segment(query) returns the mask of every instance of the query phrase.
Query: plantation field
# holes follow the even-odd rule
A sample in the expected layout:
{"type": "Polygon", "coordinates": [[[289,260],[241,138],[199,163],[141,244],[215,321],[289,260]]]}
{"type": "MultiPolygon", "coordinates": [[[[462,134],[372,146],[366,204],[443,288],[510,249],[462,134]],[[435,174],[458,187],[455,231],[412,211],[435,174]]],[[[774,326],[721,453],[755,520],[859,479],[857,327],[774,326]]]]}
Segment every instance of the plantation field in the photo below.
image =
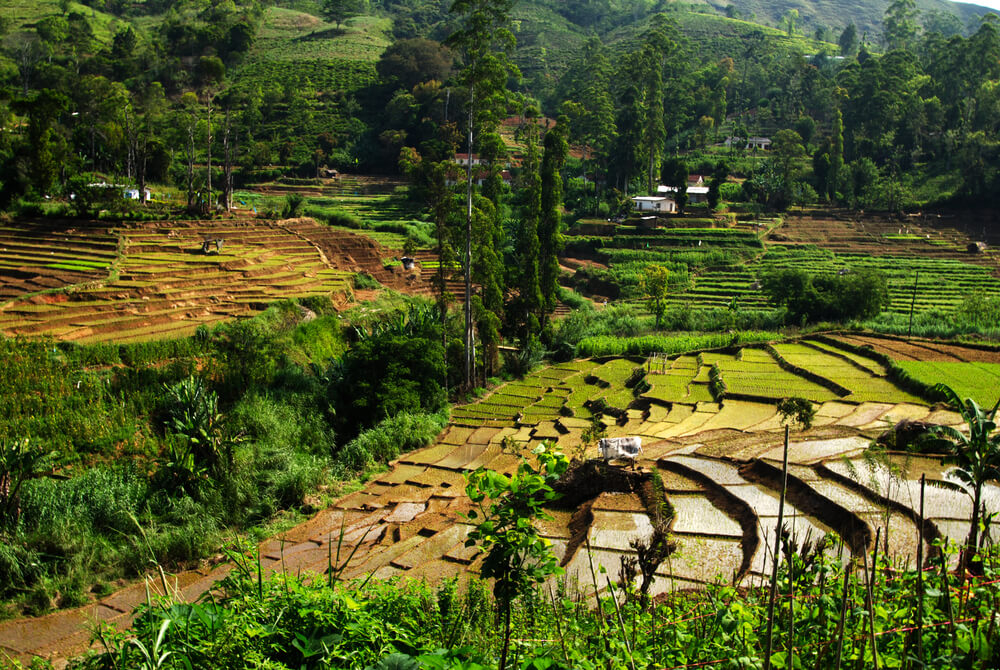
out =
{"type": "MultiPolygon", "coordinates": [[[[610,435],[640,435],[645,439],[641,467],[661,473],[668,499],[676,511],[671,533],[682,549],[677,559],[657,572],[659,590],[761,574],[770,569],[765,540],[776,515],[775,458],[780,459],[782,423],[776,412],[777,399],[796,390],[811,395],[819,410],[815,428],[793,435],[790,453],[806,491],[785,509],[798,530],[820,533],[833,529],[864,543],[847,531],[852,523],[873,531],[883,525],[877,491],[865,480],[851,484],[825,473],[824,465],[861,454],[870,440],[897,418],[930,416],[931,406],[872,372],[867,372],[812,341],[778,344],[775,348],[818,376],[824,373],[848,383],[885,382],[875,385],[879,402],[867,399],[859,389],[843,398],[815,382],[782,369],[769,351],[751,348],[675,356],[661,372],[647,372],[642,359],[600,359],[553,365],[501,387],[481,400],[454,409],[451,426],[433,447],[403,457],[396,468],[407,476],[388,475],[338,504],[338,513],[390,518],[396,509],[420,510],[407,527],[422,526],[433,541],[416,543],[406,551],[414,558],[399,559],[395,543],[383,540],[366,547],[354,575],[374,570],[377,577],[407,574],[438,578],[477,568],[462,541],[463,523],[453,515],[467,504],[451,482],[457,474],[481,466],[509,474],[516,467],[518,454],[526,454],[542,440],[552,440],[570,455],[596,457],[596,445],[584,442],[583,431],[598,419],[610,435]],[[725,380],[737,380],[756,391],[755,399],[698,397],[693,387],[708,390],[707,371],[716,365],[725,380]],[[843,509],[831,513],[828,502],[835,498],[843,509]]],[[[586,532],[594,562],[615,575],[619,568],[618,555],[631,553],[630,540],[647,532],[634,506],[616,498],[594,506],[601,509],[586,532]]],[[[582,581],[589,572],[573,531],[567,529],[568,515],[556,512],[556,520],[543,526],[563,564],[582,581]]],[[[916,530],[895,516],[891,521],[898,562],[911,562],[916,530]]],[[[937,414],[957,423],[957,414],[937,414]]],[[[382,537],[394,537],[388,526],[382,537]]]]}
{"type": "Polygon", "coordinates": [[[930,361],[901,361],[899,366],[915,378],[926,383],[943,383],[953,388],[962,398],[970,397],[985,408],[992,408],[1000,398],[1000,363],[973,363],[930,361]]]}
{"type": "MultiPolygon", "coordinates": [[[[26,30],[41,19],[56,14],[62,14],[59,0],[5,0],[3,8],[5,18],[10,19],[12,31],[26,30]]],[[[111,14],[100,11],[89,5],[78,2],[68,2],[68,13],[82,13],[88,18],[94,31],[94,36],[103,42],[109,42],[115,32],[117,19],[111,14]]]]}
{"type": "Polygon", "coordinates": [[[665,263],[675,276],[681,271],[679,264],[686,266],[688,275],[669,291],[667,301],[671,308],[763,310],[770,308],[758,281],[764,274],[777,269],[799,268],[816,275],[873,270],[886,274],[890,291],[889,314],[908,315],[912,304],[915,314],[950,312],[974,291],[986,298],[1000,297],[1000,256],[992,249],[974,255],[967,251],[971,233],[957,227],[961,222],[928,218],[902,222],[872,217],[855,220],[846,215],[834,217],[826,211],[807,216],[789,216],[779,225],[767,220],[756,225],[744,220],[733,226],[716,220],[717,227],[705,227],[702,219],[690,217],[670,219],[670,228],[643,229],[634,225],[619,225],[603,236],[585,235],[570,236],[566,254],[572,264],[582,259],[596,259],[610,268],[597,274],[621,287],[621,299],[640,304],[639,276],[648,263],[665,263]]]}
{"type": "Polygon", "coordinates": [[[280,7],[269,7],[265,11],[258,39],[248,57],[250,62],[283,61],[325,61],[354,60],[374,62],[391,42],[390,34],[391,22],[387,17],[360,16],[350,19],[339,29],[332,23],[328,23],[313,15],[280,7]]]}

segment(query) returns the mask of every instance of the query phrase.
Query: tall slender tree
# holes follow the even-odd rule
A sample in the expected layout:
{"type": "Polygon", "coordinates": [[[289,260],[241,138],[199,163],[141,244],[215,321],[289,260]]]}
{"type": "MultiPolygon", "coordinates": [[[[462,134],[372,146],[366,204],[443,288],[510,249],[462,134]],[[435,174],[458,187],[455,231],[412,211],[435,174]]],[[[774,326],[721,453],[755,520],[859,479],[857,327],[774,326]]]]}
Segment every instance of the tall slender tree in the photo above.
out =
{"type": "Polygon", "coordinates": [[[839,109],[835,112],[831,134],[831,145],[829,155],[829,169],[827,175],[827,194],[830,199],[834,199],[841,178],[841,174],[844,164],[844,148],[843,117],[842,113],[839,109]]]}
{"type": "Polygon", "coordinates": [[[548,314],[554,310],[558,298],[559,256],[563,246],[561,231],[561,214],[563,202],[563,182],[561,172],[568,154],[568,143],[566,139],[568,120],[560,116],[555,127],[549,130],[544,136],[544,151],[541,168],[541,218],[538,231],[539,243],[539,283],[543,301],[544,311],[541,323],[544,328],[548,314]]]}
{"type": "Polygon", "coordinates": [[[521,187],[525,199],[522,211],[518,239],[518,255],[519,295],[517,301],[519,305],[521,338],[525,341],[537,334],[544,303],[539,280],[539,258],[540,254],[539,229],[542,216],[542,180],[540,172],[540,161],[537,143],[537,125],[535,119],[529,117],[529,121],[521,187]]]}
{"type": "Polygon", "coordinates": [[[917,38],[919,27],[917,21],[919,13],[916,7],[915,0],[892,0],[886,10],[883,19],[884,38],[889,49],[905,49],[910,47],[917,38]]]}
{"type": "Polygon", "coordinates": [[[474,343],[472,289],[472,268],[474,169],[472,157],[476,145],[477,133],[483,129],[495,128],[507,106],[507,81],[510,76],[520,74],[508,55],[517,42],[509,26],[513,0],[454,0],[449,11],[459,16],[459,27],[446,42],[463,56],[463,66],[458,78],[467,92],[466,111],[468,164],[467,168],[465,249],[463,261],[465,284],[465,349],[464,380],[466,388],[472,387],[474,371],[474,343]]]}

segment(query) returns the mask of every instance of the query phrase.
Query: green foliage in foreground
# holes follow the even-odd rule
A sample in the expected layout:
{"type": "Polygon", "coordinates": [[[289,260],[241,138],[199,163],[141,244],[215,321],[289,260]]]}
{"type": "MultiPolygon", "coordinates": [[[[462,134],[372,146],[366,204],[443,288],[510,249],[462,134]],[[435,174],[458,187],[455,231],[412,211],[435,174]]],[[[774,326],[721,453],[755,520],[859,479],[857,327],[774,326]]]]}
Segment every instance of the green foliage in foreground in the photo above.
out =
{"type": "Polygon", "coordinates": [[[319,301],[277,304],[255,319],[232,322],[182,341],[144,345],[79,347],[44,341],[0,339],[0,611],[0,616],[43,613],[54,607],[82,605],[91,591],[106,592],[110,581],[144,572],[152,561],[174,567],[218,551],[224,540],[238,534],[267,535],[269,525],[295,522],[309,509],[305,498],[324,485],[336,486],[409,450],[431,442],[448,420],[443,414],[424,415],[421,403],[434,401],[433,411],[443,407],[443,354],[437,333],[429,344],[415,335],[413,313],[386,326],[396,308],[381,309],[368,325],[374,332],[345,356],[350,318],[337,318],[319,301]],[[369,416],[347,411],[332,417],[330,397],[350,396],[335,373],[347,358],[361,376],[381,364],[398,364],[370,383],[371,394],[364,395],[349,377],[346,382],[368,403],[369,416]],[[401,328],[408,332],[407,351],[431,355],[432,373],[415,388],[406,371],[421,369],[391,347],[401,328]],[[303,322],[306,307],[321,316],[303,322]]]}
{"type": "Polygon", "coordinates": [[[781,339],[780,335],[773,332],[751,331],[732,333],[716,333],[700,335],[651,335],[631,337],[597,336],[584,338],[577,346],[578,355],[582,357],[636,355],[646,355],[654,353],[676,354],[703,349],[711,349],[760,342],[767,342],[781,339]]]}
{"type": "MultiPolygon", "coordinates": [[[[134,626],[137,638],[129,643],[123,635],[105,634],[106,652],[75,662],[77,670],[141,667],[144,649],[168,655],[163,668],[385,668],[496,668],[503,641],[503,627],[496,625],[497,606],[486,583],[472,578],[458,586],[453,580],[434,587],[415,581],[376,581],[330,588],[326,580],[279,573],[259,581],[255,561],[245,556],[222,586],[222,595],[196,604],[157,604],[147,609],[134,626]]],[[[844,564],[817,551],[789,551],[786,543],[777,586],[782,595],[775,611],[773,667],[785,668],[791,650],[794,668],[833,668],[841,639],[842,668],[875,667],[874,650],[880,667],[935,667],[991,668],[1000,661],[994,621],[998,614],[995,555],[988,557],[983,578],[965,581],[966,590],[959,589],[960,577],[941,569],[939,558],[924,572],[921,598],[915,571],[895,571],[881,555],[871,575],[871,599],[862,565],[851,562],[844,594],[844,564]],[[845,605],[845,621],[840,635],[840,613],[845,605]],[[918,645],[918,611],[922,627],[918,645]]],[[[532,670],[544,668],[612,669],[689,667],[760,668],[766,643],[767,589],[714,585],[698,592],[671,593],[646,606],[631,585],[613,587],[618,602],[604,594],[594,608],[592,585],[563,584],[530,591],[513,606],[511,667],[532,670]]]]}

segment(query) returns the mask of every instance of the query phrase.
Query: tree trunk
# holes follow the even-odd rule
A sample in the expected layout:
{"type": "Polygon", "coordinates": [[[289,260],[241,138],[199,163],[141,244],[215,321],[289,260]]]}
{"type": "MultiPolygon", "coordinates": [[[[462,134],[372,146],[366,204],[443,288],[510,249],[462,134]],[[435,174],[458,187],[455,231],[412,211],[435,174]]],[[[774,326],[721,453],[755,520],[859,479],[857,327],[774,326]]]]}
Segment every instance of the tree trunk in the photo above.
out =
{"type": "Polygon", "coordinates": [[[471,389],[473,380],[473,333],[471,297],[472,293],[472,254],[471,250],[473,207],[472,203],[473,189],[473,176],[472,161],[475,88],[470,85],[470,96],[468,117],[467,154],[467,211],[464,272],[465,288],[465,297],[464,311],[465,323],[465,389],[471,389]]]}
{"type": "Polygon", "coordinates": [[[505,616],[504,639],[499,667],[499,670],[505,670],[506,666],[506,662],[508,654],[511,629],[511,604],[509,599],[505,599],[504,604],[505,616]]]}
{"type": "Polygon", "coordinates": [[[980,508],[981,504],[982,482],[977,482],[974,489],[974,505],[969,534],[966,547],[962,554],[961,566],[963,573],[969,568],[974,559],[978,554],[980,508]]]}
{"type": "Polygon", "coordinates": [[[211,96],[208,100],[207,117],[207,182],[207,198],[206,207],[210,213],[212,209],[212,165],[211,161],[212,153],[211,149],[212,139],[212,128],[211,123],[212,103],[211,96]]]}
{"type": "Polygon", "coordinates": [[[227,212],[231,210],[232,206],[232,161],[230,139],[230,111],[227,107],[225,115],[223,145],[224,149],[223,182],[223,206],[227,212]]]}
{"type": "Polygon", "coordinates": [[[188,126],[188,156],[187,193],[188,209],[192,209],[194,205],[194,153],[195,149],[194,142],[195,127],[193,123],[188,126]]]}

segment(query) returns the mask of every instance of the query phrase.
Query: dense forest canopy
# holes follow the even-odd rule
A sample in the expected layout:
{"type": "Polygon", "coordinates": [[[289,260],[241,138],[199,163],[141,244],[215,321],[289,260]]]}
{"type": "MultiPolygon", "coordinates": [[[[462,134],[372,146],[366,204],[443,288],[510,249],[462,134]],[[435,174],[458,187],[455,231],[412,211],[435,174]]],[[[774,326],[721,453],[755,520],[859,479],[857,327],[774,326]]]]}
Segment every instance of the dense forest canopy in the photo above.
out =
{"type": "MultiPolygon", "coordinates": [[[[34,14],[9,16],[2,23],[0,173],[2,203],[67,192],[76,173],[97,173],[136,183],[167,182],[182,187],[190,204],[202,200],[209,181],[227,191],[268,165],[310,176],[320,166],[396,172],[400,149],[410,147],[444,157],[456,149],[463,94],[457,82],[463,56],[438,44],[459,27],[449,1],[388,0],[367,3],[280,2],[269,8],[258,2],[187,1],[38,3],[34,14]],[[382,43],[361,55],[349,46],[333,58],[313,58],[272,48],[282,30],[299,32],[279,43],[325,44],[357,33],[361,14],[386,19],[368,32],[382,43]],[[217,175],[193,168],[215,157],[217,175]],[[345,11],[340,28],[330,12],[333,4],[345,11]]],[[[788,150],[811,156],[816,169],[805,175],[793,159],[776,171],[763,167],[757,196],[770,207],[791,200],[795,182],[807,182],[816,193],[859,206],[895,205],[873,201],[872,180],[920,180],[952,173],[960,179],[946,193],[980,197],[994,189],[997,24],[995,14],[970,22],[944,20],[939,10],[921,11],[912,0],[895,0],[887,9],[877,35],[852,22],[806,33],[805,9],[768,27],[747,22],[749,15],[698,3],[600,0],[542,1],[513,3],[510,30],[518,46],[510,53],[521,74],[507,81],[512,97],[504,114],[515,117],[534,104],[548,117],[567,115],[570,143],[586,147],[586,170],[603,184],[627,192],[647,188],[663,157],[738,135],[773,135],[783,130],[796,131],[802,142],[784,142],[788,150]]]]}

